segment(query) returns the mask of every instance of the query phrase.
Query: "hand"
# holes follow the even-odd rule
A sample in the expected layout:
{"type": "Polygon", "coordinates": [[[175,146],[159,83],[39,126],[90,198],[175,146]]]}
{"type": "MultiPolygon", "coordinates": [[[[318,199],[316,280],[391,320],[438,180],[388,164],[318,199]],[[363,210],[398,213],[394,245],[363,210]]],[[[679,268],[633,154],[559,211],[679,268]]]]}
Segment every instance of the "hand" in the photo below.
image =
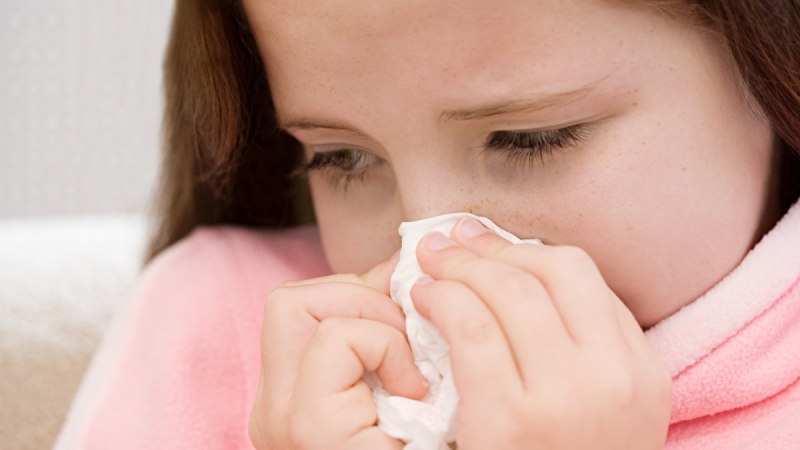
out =
{"type": "Polygon", "coordinates": [[[416,251],[421,268],[431,276],[420,280],[410,292],[418,312],[432,321],[450,344],[454,380],[461,399],[458,410],[457,441],[459,450],[498,448],[507,449],[660,449],[664,445],[670,412],[671,379],[660,357],[650,348],[635,318],[605,283],[591,258],[579,248],[526,244],[513,245],[482,226],[477,220],[462,220],[451,233],[452,241],[440,233],[429,234],[416,251]]]}
{"type": "Polygon", "coordinates": [[[252,443],[258,450],[315,449],[401,449],[402,443],[388,436],[375,426],[377,413],[370,389],[361,378],[365,371],[374,371],[390,393],[420,400],[426,392],[413,361],[410,349],[404,335],[405,321],[402,311],[388,296],[389,278],[398,259],[393,258],[364,275],[337,275],[299,282],[285,283],[272,292],[266,301],[262,335],[262,365],[261,378],[255,404],[250,415],[249,432],[252,443]]]}

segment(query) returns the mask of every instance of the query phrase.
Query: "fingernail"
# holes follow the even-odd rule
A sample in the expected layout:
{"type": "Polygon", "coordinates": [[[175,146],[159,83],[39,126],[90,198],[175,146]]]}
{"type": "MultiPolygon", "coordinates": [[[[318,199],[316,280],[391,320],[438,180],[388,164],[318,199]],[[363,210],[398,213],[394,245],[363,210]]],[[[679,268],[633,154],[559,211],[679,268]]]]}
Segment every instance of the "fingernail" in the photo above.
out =
{"type": "Polygon", "coordinates": [[[417,285],[426,285],[431,283],[435,281],[433,278],[427,275],[423,275],[415,281],[416,286],[417,285]]]}
{"type": "Polygon", "coordinates": [[[425,248],[432,251],[437,251],[449,247],[457,245],[443,234],[439,232],[433,232],[424,237],[424,244],[425,248]]]}
{"type": "Polygon", "coordinates": [[[491,231],[478,221],[472,218],[465,218],[460,221],[457,227],[459,234],[467,238],[473,238],[491,231]]]}

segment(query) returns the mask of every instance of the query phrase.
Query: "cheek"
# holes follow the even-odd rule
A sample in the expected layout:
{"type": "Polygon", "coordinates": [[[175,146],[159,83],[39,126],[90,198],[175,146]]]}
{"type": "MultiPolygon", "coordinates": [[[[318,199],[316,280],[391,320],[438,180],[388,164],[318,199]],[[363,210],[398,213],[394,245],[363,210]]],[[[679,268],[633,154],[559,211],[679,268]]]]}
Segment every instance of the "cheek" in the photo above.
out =
{"type": "Polygon", "coordinates": [[[573,208],[571,218],[583,216],[574,222],[569,238],[593,256],[606,280],[644,326],[649,326],[700,296],[736,267],[750,248],[758,230],[769,177],[770,139],[764,128],[748,133],[755,125],[748,118],[711,128],[698,117],[687,125],[680,119],[647,135],[634,133],[619,138],[619,143],[607,146],[620,152],[605,163],[599,158],[594,185],[586,186],[585,194],[565,203],[573,208]],[[761,142],[754,142],[746,133],[761,136],[761,142]]]}
{"type": "Polygon", "coordinates": [[[733,120],[717,121],[713,127],[703,120],[703,111],[694,111],[688,121],[672,115],[661,109],[620,120],[592,140],[592,146],[553,161],[537,176],[504,189],[504,194],[523,214],[509,215],[501,222],[508,230],[525,237],[538,237],[551,244],[580,246],[592,256],[608,284],[620,297],[644,326],[649,326],[700,296],[734,268],[750,248],[758,229],[769,179],[771,135],[768,127],[745,115],[733,120]]]}
{"type": "Polygon", "coordinates": [[[321,174],[311,174],[310,183],[315,212],[325,254],[331,269],[336,273],[352,273],[363,274],[379,263],[391,257],[400,246],[400,240],[397,230],[402,219],[394,207],[394,201],[389,197],[381,203],[376,203],[366,191],[351,188],[347,193],[335,187],[321,174]],[[364,202],[375,207],[365,208],[364,202]]]}

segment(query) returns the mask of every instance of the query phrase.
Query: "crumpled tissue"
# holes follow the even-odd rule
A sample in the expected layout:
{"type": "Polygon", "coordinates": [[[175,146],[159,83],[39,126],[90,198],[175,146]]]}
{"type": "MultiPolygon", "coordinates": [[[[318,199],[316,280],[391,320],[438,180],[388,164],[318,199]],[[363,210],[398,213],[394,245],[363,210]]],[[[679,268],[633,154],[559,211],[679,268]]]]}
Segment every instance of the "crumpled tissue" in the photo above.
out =
{"type": "Polygon", "coordinates": [[[453,213],[413,222],[403,222],[398,230],[402,238],[402,245],[398,264],[391,278],[390,289],[392,299],[402,307],[406,317],[406,331],[416,365],[429,384],[429,393],[420,401],[391,395],[382,387],[375,374],[366,374],[365,379],[372,389],[377,408],[378,426],[389,435],[405,442],[404,450],[449,450],[448,444],[455,441],[456,413],[459,397],[454,385],[450,365],[449,346],[431,322],[419,315],[410,299],[410,289],[423,274],[416,258],[416,248],[419,241],[429,232],[438,231],[449,236],[452,229],[462,218],[471,217],[478,220],[491,230],[512,243],[542,243],[538,239],[522,240],[502,229],[486,218],[466,213],[453,213]]]}

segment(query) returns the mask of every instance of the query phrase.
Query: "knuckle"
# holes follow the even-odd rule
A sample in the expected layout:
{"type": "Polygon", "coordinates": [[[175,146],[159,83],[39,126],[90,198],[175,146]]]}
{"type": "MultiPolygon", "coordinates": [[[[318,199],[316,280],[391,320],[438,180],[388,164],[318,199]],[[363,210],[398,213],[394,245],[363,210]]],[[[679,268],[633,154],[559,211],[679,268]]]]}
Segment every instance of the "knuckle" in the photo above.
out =
{"type": "Polygon", "coordinates": [[[485,262],[476,257],[469,257],[455,261],[454,261],[448,272],[455,275],[459,275],[461,276],[456,278],[463,278],[470,279],[484,272],[485,272],[485,262]]]}
{"type": "Polygon", "coordinates": [[[573,276],[577,273],[598,272],[594,262],[588,254],[582,248],[571,246],[560,246],[552,249],[549,260],[549,266],[556,275],[563,276],[573,276]]]}
{"type": "Polygon", "coordinates": [[[408,345],[404,334],[399,330],[389,326],[380,327],[386,331],[388,340],[390,345],[396,346],[399,345],[408,345]]]}
{"type": "Polygon", "coordinates": [[[534,278],[520,271],[504,271],[496,275],[496,284],[501,287],[508,297],[515,299],[525,298],[529,296],[533,290],[534,278]]]}
{"type": "Polygon", "coordinates": [[[473,277],[480,274],[485,273],[487,261],[484,259],[471,254],[468,254],[463,257],[451,263],[450,270],[466,278],[473,277]]]}
{"type": "Polygon", "coordinates": [[[285,307],[291,303],[292,293],[293,289],[283,284],[281,284],[272,291],[267,297],[265,307],[266,310],[280,309],[285,307]]]}
{"type": "Polygon", "coordinates": [[[345,324],[346,320],[340,317],[330,317],[322,320],[316,331],[320,338],[326,341],[339,338],[343,335],[346,328],[345,324]]]}
{"type": "Polygon", "coordinates": [[[511,245],[505,246],[496,250],[492,256],[496,259],[503,260],[511,260],[511,261],[524,259],[530,256],[530,248],[532,245],[540,246],[535,244],[526,244],[511,245]]]}
{"type": "Polygon", "coordinates": [[[460,340],[472,345],[485,343],[491,340],[493,336],[493,330],[494,324],[488,318],[474,317],[469,317],[464,320],[460,321],[457,326],[457,333],[460,340]]]}
{"type": "Polygon", "coordinates": [[[403,333],[396,329],[388,326],[380,326],[375,327],[376,335],[374,336],[375,342],[378,346],[378,347],[387,351],[390,349],[395,349],[402,348],[403,345],[408,346],[407,342],[403,333]]]}
{"type": "Polygon", "coordinates": [[[573,246],[559,246],[554,249],[553,254],[553,262],[558,265],[568,267],[582,266],[588,264],[592,264],[592,261],[588,254],[581,248],[573,246]]]}

